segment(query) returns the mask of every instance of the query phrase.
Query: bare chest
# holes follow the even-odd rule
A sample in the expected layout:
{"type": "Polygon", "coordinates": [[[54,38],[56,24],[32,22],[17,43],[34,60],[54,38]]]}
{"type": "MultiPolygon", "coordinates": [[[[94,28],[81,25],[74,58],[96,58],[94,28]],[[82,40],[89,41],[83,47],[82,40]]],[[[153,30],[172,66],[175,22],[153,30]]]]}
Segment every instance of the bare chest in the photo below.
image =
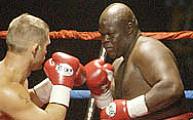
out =
{"type": "Polygon", "coordinates": [[[114,73],[114,83],[113,94],[115,98],[130,99],[145,93],[150,89],[150,86],[146,82],[144,77],[143,76],[143,75],[138,67],[134,65],[131,61],[126,62],[128,63],[121,62],[123,63],[120,63],[114,67],[115,72],[114,73]]]}

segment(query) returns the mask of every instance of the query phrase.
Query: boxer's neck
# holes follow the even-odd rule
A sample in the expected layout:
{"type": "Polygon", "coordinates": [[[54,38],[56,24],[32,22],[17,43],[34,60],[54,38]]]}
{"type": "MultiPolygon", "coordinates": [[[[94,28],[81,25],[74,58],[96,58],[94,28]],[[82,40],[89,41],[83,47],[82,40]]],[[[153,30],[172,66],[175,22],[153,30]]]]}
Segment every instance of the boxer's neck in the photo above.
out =
{"type": "Polygon", "coordinates": [[[131,41],[130,45],[129,45],[127,50],[125,54],[124,53],[123,57],[126,62],[128,60],[131,53],[132,52],[135,45],[138,39],[141,35],[141,32],[139,31],[136,32],[130,35],[130,38],[129,36],[128,41],[131,41]]]}
{"type": "Polygon", "coordinates": [[[25,53],[19,54],[11,52],[8,51],[3,61],[2,62],[2,63],[4,66],[6,72],[10,73],[10,77],[14,78],[9,80],[11,81],[9,82],[16,82],[23,83],[23,82],[28,76],[31,72],[31,62],[29,53],[25,53]]]}

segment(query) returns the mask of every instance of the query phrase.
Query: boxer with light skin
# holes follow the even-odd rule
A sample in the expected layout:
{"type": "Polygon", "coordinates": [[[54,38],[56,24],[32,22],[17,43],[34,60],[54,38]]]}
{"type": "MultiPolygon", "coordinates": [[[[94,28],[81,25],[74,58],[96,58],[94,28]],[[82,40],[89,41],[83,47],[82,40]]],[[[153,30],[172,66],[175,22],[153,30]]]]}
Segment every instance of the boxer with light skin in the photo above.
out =
{"type": "MultiPolygon", "coordinates": [[[[69,105],[70,99],[70,92],[73,87],[76,83],[75,78],[78,80],[82,76],[77,72],[81,71],[81,65],[78,59],[72,56],[59,52],[54,53],[51,58],[46,61],[44,66],[44,70],[49,79],[45,79],[39,84],[30,89],[27,88],[27,78],[31,73],[31,72],[42,68],[42,63],[44,62],[45,56],[47,52],[46,47],[50,44],[49,33],[49,28],[47,24],[41,19],[31,15],[27,14],[23,14],[18,17],[12,20],[9,26],[8,31],[7,38],[6,42],[8,47],[8,50],[5,57],[0,63],[0,103],[0,119],[3,120],[64,120],[65,118],[67,109],[69,105]],[[43,104],[48,104],[44,110],[40,108],[43,104]]],[[[78,81],[78,85],[83,82],[78,81]]]]}
{"type": "Polygon", "coordinates": [[[101,64],[101,58],[97,61],[95,60],[90,63],[86,65],[87,77],[87,85],[96,101],[96,105],[101,109],[100,115],[100,119],[105,120],[128,120],[132,119],[141,120],[153,120],[164,119],[172,117],[187,112],[183,105],[185,105],[183,93],[184,87],[176,64],[176,60],[172,52],[163,44],[159,41],[155,39],[148,37],[143,36],[138,26],[137,20],[134,14],[130,8],[124,4],[120,3],[115,3],[108,6],[102,13],[99,20],[99,31],[102,36],[102,43],[108,54],[113,60],[113,67],[114,71],[113,78],[109,77],[109,73],[104,67],[104,63],[102,63],[103,68],[97,64],[101,64]],[[102,70],[106,72],[106,74],[99,73],[94,69],[102,70]],[[109,92],[109,89],[111,89],[112,97],[109,92]],[[111,87],[106,87],[110,85],[111,83],[111,87]],[[94,70],[91,72],[89,71],[94,70]]]}

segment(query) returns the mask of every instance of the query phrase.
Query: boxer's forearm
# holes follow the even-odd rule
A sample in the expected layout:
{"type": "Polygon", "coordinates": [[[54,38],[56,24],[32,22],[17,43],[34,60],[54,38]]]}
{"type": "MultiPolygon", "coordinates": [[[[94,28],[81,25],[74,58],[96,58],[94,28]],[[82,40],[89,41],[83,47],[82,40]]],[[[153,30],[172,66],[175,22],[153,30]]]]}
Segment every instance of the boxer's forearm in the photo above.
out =
{"type": "MultiPolygon", "coordinates": [[[[30,98],[34,104],[35,103],[37,106],[42,107],[44,105],[40,100],[36,93],[35,92],[33,88],[29,89],[28,88],[28,92],[30,96],[30,98]]],[[[27,90],[28,87],[28,81],[26,78],[24,85],[27,90]]]]}
{"type": "Polygon", "coordinates": [[[44,105],[40,100],[36,93],[35,93],[33,89],[28,89],[28,92],[33,103],[34,102],[37,106],[42,107],[44,105]]]}
{"type": "Polygon", "coordinates": [[[52,104],[48,104],[48,105],[45,110],[47,114],[51,114],[50,119],[51,120],[65,120],[66,114],[68,108],[63,106],[64,105],[52,104]]]}
{"type": "Polygon", "coordinates": [[[184,88],[182,83],[178,82],[176,82],[176,80],[171,81],[171,80],[169,81],[165,80],[161,80],[161,81],[154,85],[150,91],[145,95],[146,103],[150,112],[153,112],[159,110],[168,106],[178,100],[183,94],[183,92],[184,88]]]}

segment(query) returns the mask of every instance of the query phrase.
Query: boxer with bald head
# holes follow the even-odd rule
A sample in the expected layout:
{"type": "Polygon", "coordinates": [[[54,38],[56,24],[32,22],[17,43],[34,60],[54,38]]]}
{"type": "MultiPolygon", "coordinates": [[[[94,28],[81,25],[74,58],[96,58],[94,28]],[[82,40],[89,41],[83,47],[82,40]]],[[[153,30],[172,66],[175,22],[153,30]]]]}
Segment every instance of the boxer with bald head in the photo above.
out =
{"type": "Polygon", "coordinates": [[[8,29],[7,39],[6,41],[8,48],[6,55],[0,63],[0,103],[0,119],[3,120],[64,120],[65,118],[67,109],[69,105],[70,99],[70,92],[74,85],[74,78],[78,79],[77,75],[80,77],[77,71],[83,71],[79,69],[81,66],[78,59],[72,56],[59,52],[53,54],[51,58],[46,61],[44,67],[45,72],[49,79],[44,80],[44,81],[37,85],[32,89],[28,90],[25,83],[27,78],[31,73],[33,71],[40,69],[47,53],[46,48],[50,43],[49,35],[49,28],[47,24],[41,19],[37,17],[27,14],[22,14],[11,22],[8,29]],[[39,108],[44,104],[48,104],[45,109],[39,108]]]}
{"type": "MultiPolygon", "coordinates": [[[[106,71],[105,75],[96,72],[89,73],[87,83],[88,87],[90,90],[96,101],[97,106],[101,109],[100,115],[100,119],[109,120],[128,120],[132,119],[141,120],[160,120],[172,117],[187,112],[183,105],[184,105],[184,98],[183,93],[184,87],[176,64],[176,60],[172,52],[163,44],[159,41],[155,39],[148,37],[143,36],[138,26],[137,20],[134,14],[130,8],[124,4],[120,3],[115,3],[108,6],[102,13],[99,20],[99,31],[102,36],[102,42],[103,46],[106,50],[108,55],[113,59],[114,79],[109,79],[109,72],[103,68],[98,66],[101,62],[94,63],[86,68],[89,72],[92,69],[98,69],[106,71]],[[113,96],[109,95],[109,91],[110,87],[104,87],[104,85],[108,86],[110,84],[109,81],[111,81],[111,90],[113,96]],[[99,75],[98,80],[95,80],[96,76],[96,73],[99,75]],[[97,85],[89,83],[94,81],[97,85]],[[95,93],[100,90],[98,94],[95,93]]],[[[184,118],[176,118],[179,119],[189,119],[186,115],[184,118]]]]}

